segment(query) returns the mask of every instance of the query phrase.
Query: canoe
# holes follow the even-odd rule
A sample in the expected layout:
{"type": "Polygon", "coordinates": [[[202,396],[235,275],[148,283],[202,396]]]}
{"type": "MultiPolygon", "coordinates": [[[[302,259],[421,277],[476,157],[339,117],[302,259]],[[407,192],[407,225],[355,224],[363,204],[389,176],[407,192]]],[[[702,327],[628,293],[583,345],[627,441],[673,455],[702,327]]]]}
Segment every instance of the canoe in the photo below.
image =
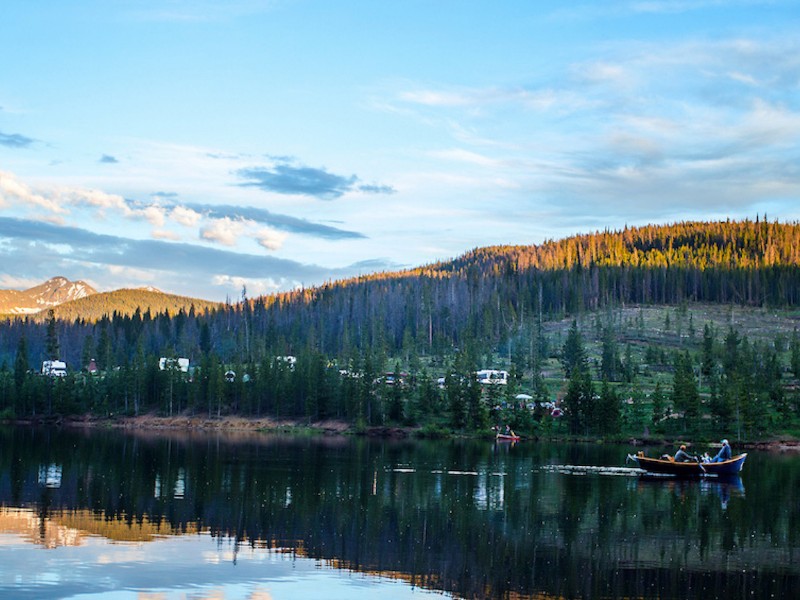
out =
{"type": "Polygon", "coordinates": [[[715,463],[702,463],[700,466],[706,475],[711,475],[726,476],[739,474],[742,469],[747,455],[748,454],[744,453],[728,460],[715,463]]]}
{"type": "Polygon", "coordinates": [[[521,439],[520,436],[516,435],[501,434],[497,434],[496,436],[496,440],[499,441],[518,441],[521,439]]]}

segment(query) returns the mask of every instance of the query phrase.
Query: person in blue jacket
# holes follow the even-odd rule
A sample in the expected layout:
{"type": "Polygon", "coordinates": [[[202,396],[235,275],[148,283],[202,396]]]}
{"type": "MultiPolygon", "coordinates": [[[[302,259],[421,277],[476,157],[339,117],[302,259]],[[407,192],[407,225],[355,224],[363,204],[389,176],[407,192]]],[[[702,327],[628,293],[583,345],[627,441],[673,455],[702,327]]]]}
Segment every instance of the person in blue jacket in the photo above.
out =
{"type": "Polygon", "coordinates": [[[722,446],[720,450],[717,455],[713,458],[711,462],[722,462],[731,459],[732,454],[731,449],[729,443],[727,439],[721,440],[722,446]]]}

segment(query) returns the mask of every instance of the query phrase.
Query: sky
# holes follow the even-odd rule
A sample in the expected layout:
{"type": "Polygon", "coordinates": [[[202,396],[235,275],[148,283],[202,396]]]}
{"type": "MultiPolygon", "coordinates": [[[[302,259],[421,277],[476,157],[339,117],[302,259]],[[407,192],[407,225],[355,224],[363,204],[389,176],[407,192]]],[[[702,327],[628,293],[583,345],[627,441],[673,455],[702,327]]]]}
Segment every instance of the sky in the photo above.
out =
{"type": "Polygon", "coordinates": [[[788,223],[800,219],[800,3],[796,0],[606,0],[602,2],[442,0],[383,2],[347,0],[3,0],[0,10],[0,288],[25,289],[56,275],[85,281],[101,291],[150,285],[167,292],[220,301],[307,287],[350,276],[406,268],[457,257],[472,248],[498,244],[534,244],[571,235],[655,223],[764,217],[788,223]]]}

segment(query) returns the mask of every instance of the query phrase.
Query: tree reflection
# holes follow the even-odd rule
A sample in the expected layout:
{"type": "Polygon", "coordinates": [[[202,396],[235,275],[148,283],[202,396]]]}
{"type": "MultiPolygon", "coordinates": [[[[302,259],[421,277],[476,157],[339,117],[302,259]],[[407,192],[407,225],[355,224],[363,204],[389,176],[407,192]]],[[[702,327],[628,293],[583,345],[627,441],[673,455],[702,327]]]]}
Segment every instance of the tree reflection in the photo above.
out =
{"type": "Polygon", "coordinates": [[[218,540],[232,540],[232,560],[243,545],[277,549],[320,560],[331,566],[401,578],[415,585],[453,592],[465,597],[681,597],[779,597],[800,582],[800,570],[795,564],[800,508],[795,497],[800,469],[796,460],[773,461],[769,469],[760,469],[754,458],[746,495],[743,481],[668,481],[594,475],[569,475],[542,468],[549,464],[615,464],[615,452],[598,447],[521,445],[511,448],[484,443],[436,442],[377,442],[359,439],[258,436],[242,441],[211,435],[177,437],[99,432],[16,429],[0,431],[0,498],[7,511],[26,507],[42,527],[38,542],[44,544],[53,525],[114,539],[145,541],[157,536],[208,532],[218,540]],[[50,485],[48,474],[59,473],[59,486],[50,485]]]}

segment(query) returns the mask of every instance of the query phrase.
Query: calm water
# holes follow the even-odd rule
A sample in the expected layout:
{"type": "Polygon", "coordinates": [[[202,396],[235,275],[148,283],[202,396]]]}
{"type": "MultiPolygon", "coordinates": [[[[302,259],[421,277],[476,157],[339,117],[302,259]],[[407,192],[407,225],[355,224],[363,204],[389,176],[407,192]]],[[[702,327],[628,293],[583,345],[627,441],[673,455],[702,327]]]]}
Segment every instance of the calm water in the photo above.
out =
{"type": "Polygon", "coordinates": [[[800,588],[800,455],[751,453],[742,478],[730,482],[645,480],[627,474],[561,469],[563,465],[624,466],[628,448],[520,443],[513,446],[488,442],[383,442],[334,438],[291,439],[262,435],[235,438],[212,435],[161,435],[21,429],[0,430],[0,598],[243,598],[267,600],[314,598],[424,598],[432,595],[473,598],[794,598],[800,588]]]}

